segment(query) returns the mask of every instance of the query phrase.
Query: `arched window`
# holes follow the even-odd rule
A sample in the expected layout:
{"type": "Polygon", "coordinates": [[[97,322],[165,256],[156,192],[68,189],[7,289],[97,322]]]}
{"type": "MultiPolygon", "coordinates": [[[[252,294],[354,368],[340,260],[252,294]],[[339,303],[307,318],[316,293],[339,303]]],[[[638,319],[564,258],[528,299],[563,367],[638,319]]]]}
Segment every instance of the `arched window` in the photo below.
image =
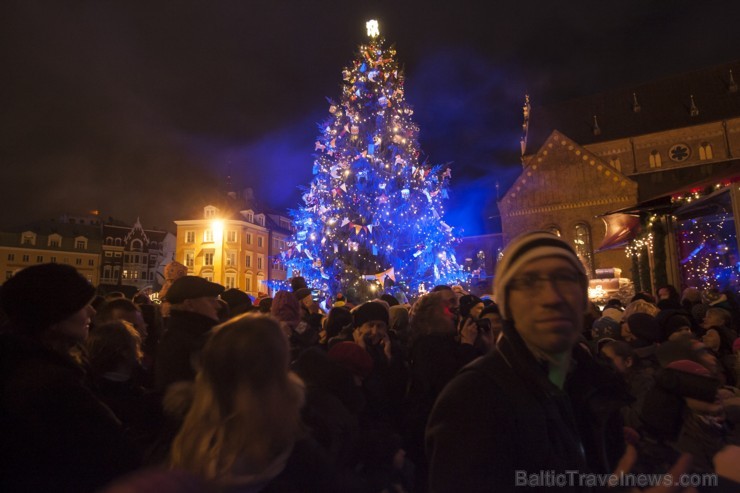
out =
{"type": "Polygon", "coordinates": [[[107,279],[111,279],[111,266],[109,265],[105,265],[103,271],[103,278],[107,279]]]}
{"type": "Polygon", "coordinates": [[[121,240],[120,238],[116,238],[115,241],[115,246],[121,246],[121,240]]]}
{"type": "Polygon", "coordinates": [[[141,240],[136,239],[131,242],[131,250],[136,251],[142,251],[142,248],[143,244],[141,240]]]}
{"type": "Polygon", "coordinates": [[[113,245],[113,238],[111,237],[106,237],[105,242],[106,245],[113,245]]]}
{"type": "Polygon", "coordinates": [[[699,148],[699,154],[700,160],[709,160],[713,159],[713,153],[711,144],[707,142],[703,142],[699,148]]]}
{"type": "Polygon", "coordinates": [[[650,168],[657,168],[662,167],[662,160],[659,151],[655,150],[653,150],[649,156],[649,160],[650,168]]]}
{"type": "Polygon", "coordinates": [[[576,253],[583,264],[588,274],[593,273],[593,253],[591,239],[590,229],[588,225],[584,223],[580,223],[575,226],[574,243],[576,253]]]}

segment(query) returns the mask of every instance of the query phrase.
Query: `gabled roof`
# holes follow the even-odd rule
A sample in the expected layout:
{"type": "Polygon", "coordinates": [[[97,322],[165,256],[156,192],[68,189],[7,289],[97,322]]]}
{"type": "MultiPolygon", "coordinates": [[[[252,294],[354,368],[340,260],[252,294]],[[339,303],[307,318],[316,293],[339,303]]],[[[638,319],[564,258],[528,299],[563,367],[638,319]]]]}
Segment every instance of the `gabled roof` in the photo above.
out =
{"type": "Polygon", "coordinates": [[[568,135],[580,144],[585,145],[716,121],[740,116],[740,59],[720,65],[649,82],[567,101],[534,108],[530,111],[526,154],[530,154],[544,143],[551,131],[558,129],[568,135]],[[692,116],[692,95],[697,114],[692,116]],[[600,131],[594,132],[596,122],[600,131]],[[635,102],[640,108],[636,111],[635,102]]]}
{"type": "MultiPolygon", "coordinates": [[[[552,131],[537,153],[529,158],[523,171],[499,202],[499,208],[502,212],[507,211],[513,203],[522,206],[521,201],[516,199],[517,194],[529,192],[530,187],[540,179],[543,173],[551,173],[560,166],[559,172],[565,171],[565,165],[580,165],[584,170],[581,176],[582,183],[573,182],[569,191],[573,202],[588,200],[594,195],[595,185],[600,183],[609,184],[614,193],[610,196],[601,198],[606,203],[612,202],[615,196],[627,196],[636,192],[637,186],[635,182],[571,139],[558,131],[552,131]],[[593,183],[588,183],[590,177],[593,183]],[[556,153],[558,157],[552,157],[556,153]]],[[[543,204],[548,203],[548,193],[561,198],[563,192],[550,186],[538,191],[538,203],[543,204]]]]}

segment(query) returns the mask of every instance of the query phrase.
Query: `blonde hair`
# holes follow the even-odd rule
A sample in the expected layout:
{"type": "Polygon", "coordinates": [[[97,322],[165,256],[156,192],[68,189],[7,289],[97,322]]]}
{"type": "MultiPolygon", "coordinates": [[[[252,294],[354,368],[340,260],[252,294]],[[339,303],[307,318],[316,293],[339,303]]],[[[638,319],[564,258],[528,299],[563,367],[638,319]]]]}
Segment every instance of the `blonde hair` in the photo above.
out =
{"type": "Polygon", "coordinates": [[[169,464],[174,468],[181,468],[200,475],[206,479],[228,484],[240,475],[260,475],[279,457],[285,455],[303,432],[300,413],[303,402],[303,385],[299,378],[289,371],[289,345],[276,319],[266,315],[248,313],[217,326],[203,350],[201,357],[201,369],[195,379],[193,403],[172,446],[169,464]]]}

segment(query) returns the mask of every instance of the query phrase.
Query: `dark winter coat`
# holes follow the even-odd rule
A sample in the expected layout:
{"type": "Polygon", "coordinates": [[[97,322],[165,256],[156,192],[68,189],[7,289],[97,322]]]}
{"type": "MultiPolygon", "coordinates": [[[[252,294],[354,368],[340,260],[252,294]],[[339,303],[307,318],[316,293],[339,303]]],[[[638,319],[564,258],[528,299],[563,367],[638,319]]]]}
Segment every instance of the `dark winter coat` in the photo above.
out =
{"type": "MultiPolygon", "coordinates": [[[[553,470],[557,471],[574,470],[585,472],[610,473],[621,455],[624,447],[620,408],[628,399],[622,382],[600,365],[579,345],[573,349],[573,367],[566,381],[564,390],[560,390],[548,380],[546,369],[536,361],[512,326],[507,326],[496,350],[466,366],[442,392],[430,416],[426,435],[427,455],[429,459],[430,492],[468,492],[515,491],[516,471],[525,471],[530,474],[553,470]]],[[[587,489],[576,486],[558,491],[582,491],[587,489]]]]}
{"type": "Polygon", "coordinates": [[[210,334],[210,330],[220,322],[197,313],[179,310],[172,310],[166,329],[158,348],[155,370],[155,388],[163,391],[174,382],[183,381],[193,381],[196,373],[197,360],[210,334]]]}
{"type": "Polygon", "coordinates": [[[21,335],[7,334],[0,337],[0,492],[70,492],[81,493],[94,491],[118,476],[138,467],[138,459],[124,439],[120,423],[109,409],[92,392],[84,383],[82,370],[68,355],[53,350],[33,339],[21,335]]]}

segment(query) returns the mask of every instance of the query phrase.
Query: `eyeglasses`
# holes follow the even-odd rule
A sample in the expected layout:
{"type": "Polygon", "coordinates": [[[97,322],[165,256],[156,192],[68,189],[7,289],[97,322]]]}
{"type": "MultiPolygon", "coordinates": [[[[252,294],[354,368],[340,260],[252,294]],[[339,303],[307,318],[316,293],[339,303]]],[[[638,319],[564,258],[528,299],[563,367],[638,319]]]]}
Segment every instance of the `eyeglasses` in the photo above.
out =
{"type": "Polygon", "coordinates": [[[568,290],[581,285],[583,280],[583,276],[574,272],[562,271],[543,276],[535,273],[525,275],[512,279],[509,284],[509,287],[514,290],[530,293],[537,293],[543,288],[545,283],[549,283],[557,290],[568,290]]]}

